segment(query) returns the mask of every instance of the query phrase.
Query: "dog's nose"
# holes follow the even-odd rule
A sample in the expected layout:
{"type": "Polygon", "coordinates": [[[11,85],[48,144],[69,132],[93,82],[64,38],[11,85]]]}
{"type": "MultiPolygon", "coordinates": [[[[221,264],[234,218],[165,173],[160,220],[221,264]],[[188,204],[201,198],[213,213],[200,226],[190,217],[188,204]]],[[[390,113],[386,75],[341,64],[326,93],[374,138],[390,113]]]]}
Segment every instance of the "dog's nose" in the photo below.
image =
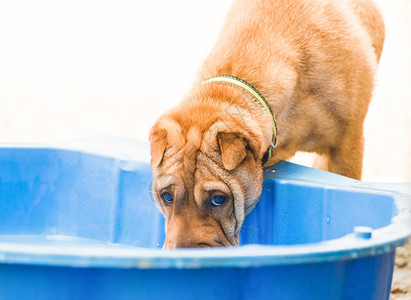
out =
{"type": "Polygon", "coordinates": [[[223,247],[232,246],[226,238],[217,236],[213,237],[209,239],[196,240],[196,239],[185,238],[181,236],[172,237],[171,238],[167,237],[162,249],[185,248],[204,248],[219,247],[223,247]]]}
{"type": "Polygon", "coordinates": [[[166,240],[164,244],[163,249],[167,249],[184,248],[203,248],[216,247],[216,245],[212,245],[206,242],[195,242],[188,240],[178,240],[175,242],[171,240],[166,240]]]}
{"type": "Polygon", "coordinates": [[[201,248],[218,247],[231,246],[231,243],[228,241],[220,227],[215,224],[209,219],[201,218],[201,216],[192,216],[174,214],[169,220],[166,231],[166,239],[162,249],[185,248],[201,248]]]}

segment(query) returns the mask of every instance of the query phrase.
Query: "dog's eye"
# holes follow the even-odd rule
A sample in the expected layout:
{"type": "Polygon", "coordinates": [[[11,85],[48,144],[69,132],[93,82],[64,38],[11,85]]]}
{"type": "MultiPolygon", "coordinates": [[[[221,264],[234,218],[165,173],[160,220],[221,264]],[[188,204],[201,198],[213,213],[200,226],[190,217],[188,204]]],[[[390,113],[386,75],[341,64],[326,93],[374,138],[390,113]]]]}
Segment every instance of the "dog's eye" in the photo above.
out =
{"type": "Polygon", "coordinates": [[[211,200],[211,203],[215,206],[219,206],[223,204],[225,200],[225,196],[219,195],[217,196],[213,196],[211,200]]]}
{"type": "Polygon", "coordinates": [[[174,197],[173,199],[173,195],[167,192],[165,192],[160,195],[160,196],[165,202],[169,203],[173,203],[174,197]]]}

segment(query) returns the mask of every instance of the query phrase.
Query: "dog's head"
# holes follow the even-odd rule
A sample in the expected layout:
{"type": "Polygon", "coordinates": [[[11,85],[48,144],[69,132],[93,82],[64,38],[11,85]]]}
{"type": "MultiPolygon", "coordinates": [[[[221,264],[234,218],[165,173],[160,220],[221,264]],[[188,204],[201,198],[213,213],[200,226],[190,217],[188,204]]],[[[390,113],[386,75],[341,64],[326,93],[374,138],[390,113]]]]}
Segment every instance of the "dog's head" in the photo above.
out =
{"type": "Polygon", "coordinates": [[[266,140],[270,138],[263,134],[256,121],[251,117],[246,120],[244,116],[251,116],[240,108],[227,105],[214,105],[191,106],[183,105],[161,117],[151,130],[150,136],[153,176],[153,198],[166,219],[166,240],[163,248],[212,247],[238,245],[239,233],[245,217],[251,212],[257,203],[261,192],[263,179],[262,158],[267,149],[266,140]]]}

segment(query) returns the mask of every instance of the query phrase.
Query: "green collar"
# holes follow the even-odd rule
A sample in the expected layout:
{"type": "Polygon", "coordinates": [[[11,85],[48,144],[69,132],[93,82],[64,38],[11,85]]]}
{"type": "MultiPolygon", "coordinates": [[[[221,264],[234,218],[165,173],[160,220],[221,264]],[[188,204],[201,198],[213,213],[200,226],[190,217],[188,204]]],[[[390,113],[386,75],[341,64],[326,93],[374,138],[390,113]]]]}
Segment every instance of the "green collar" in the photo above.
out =
{"type": "Polygon", "coordinates": [[[270,146],[263,158],[263,163],[267,162],[272,156],[272,151],[275,147],[277,143],[277,124],[274,116],[267,102],[261,94],[252,85],[245,81],[241,79],[232,76],[226,75],[217,75],[219,76],[214,76],[208,79],[201,84],[204,84],[213,82],[224,83],[228,83],[240,87],[251,94],[262,106],[264,109],[271,117],[273,125],[273,132],[272,141],[270,146]]]}

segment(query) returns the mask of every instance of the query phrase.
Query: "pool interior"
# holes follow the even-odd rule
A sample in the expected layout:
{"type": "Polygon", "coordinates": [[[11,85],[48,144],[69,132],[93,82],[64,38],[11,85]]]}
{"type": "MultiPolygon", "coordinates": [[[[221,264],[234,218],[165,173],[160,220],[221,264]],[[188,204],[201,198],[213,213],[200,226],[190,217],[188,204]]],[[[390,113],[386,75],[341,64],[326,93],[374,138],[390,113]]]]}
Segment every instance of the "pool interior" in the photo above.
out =
{"type": "Polygon", "coordinates": [[[339,238],[353,232],[354,226],[366,226],[376,229],[389,225],[393,216],[397,214],[394,198],[390,195],[386,195],[368,190],[318,186],[295,182],[293,183],[288,182],[266,181],[263,189],[263,193],[259,203],[256,208],[245,221],[241,235],[241,244],[289,245],[313,243],[339,238]]]}
{"type": "MultiPolygon", "coordinates": [[[[165,237],[163,218],[151,199],[151,170],[149,165],[145,163],[136,164],[132,169],[122,167],[117,159],[73,151],[50,149],[6,149],[0,149],[0,242],[77,245],[119,245],[152,248],[161,248],[165,237]]],[[[265,181],[261,199],[255,210],[248,216],[243,226],[240,239],[241,244],[290,245],[313,243],[341,237],[352,232],[355,226],[368,226],[375,229],[389,225],[396,212],[394,197],[390,195],[365,189],[315,185],[308,182],[304,182],[271,179],[265,181]]]]}

